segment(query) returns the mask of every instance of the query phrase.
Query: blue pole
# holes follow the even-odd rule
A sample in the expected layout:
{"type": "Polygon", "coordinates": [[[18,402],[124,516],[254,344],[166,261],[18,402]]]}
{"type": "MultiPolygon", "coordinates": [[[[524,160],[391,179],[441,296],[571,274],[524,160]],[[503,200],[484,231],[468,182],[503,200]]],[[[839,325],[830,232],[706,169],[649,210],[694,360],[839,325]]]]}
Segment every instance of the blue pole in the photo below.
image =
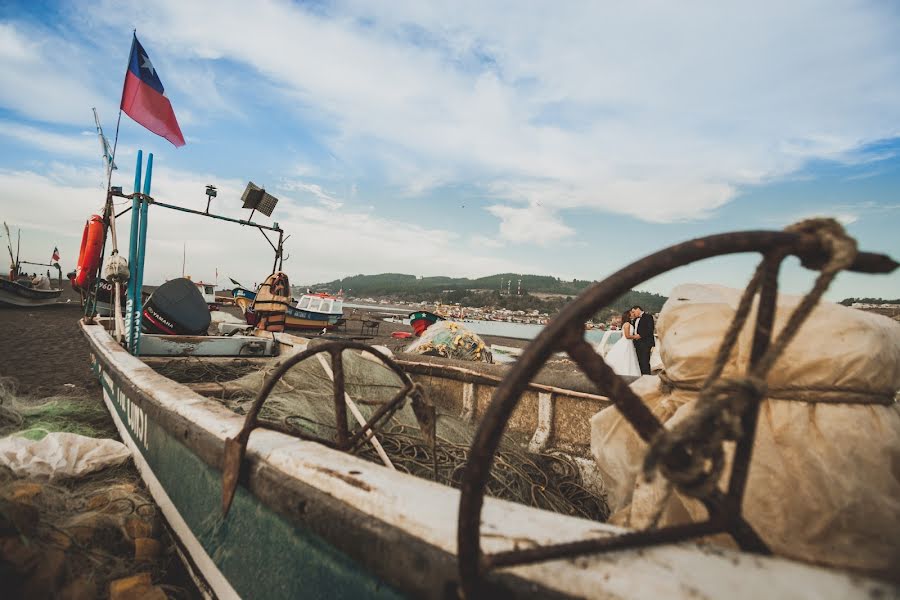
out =
{"type": "MultiPolygon", "coordinates": [[[[134,342],[135,302],[137,248],[138,228],[140,217],[140,199],[136,196],[132,201],[132,206],[130,226],[129,249],[128,259],[129,263],[129,282],[126,297],[127,346],[130,351],[133,347],[134,342]]],[[[137,156],[134,186],[134,193],[139,194],[141,187],[141,178],[143,158],[142,150],[138,150],[137,156]]]]}
{"type": "MultiPolygon", "coordinates": [[[[142,291],[144,268],[144,261],[146,253],[146,243],[149,201],[142,200],[138,238],[138,259],[136,267],[137,276],[136,287],[136,313],[134,326],[135,330],[135,338],[134,355],[139,356],[142,314],[142,291]]],[[[153,164],[153,154],[149,153],[144,181],[144,187],[143,192],[144,196],[150,196],[153,164]]]]}

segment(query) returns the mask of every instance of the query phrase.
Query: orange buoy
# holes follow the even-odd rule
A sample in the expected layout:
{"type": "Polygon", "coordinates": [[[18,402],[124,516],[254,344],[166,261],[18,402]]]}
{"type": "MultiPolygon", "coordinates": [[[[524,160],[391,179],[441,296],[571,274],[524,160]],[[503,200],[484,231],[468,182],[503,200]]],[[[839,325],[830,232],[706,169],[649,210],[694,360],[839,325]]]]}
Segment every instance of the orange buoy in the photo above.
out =
{"type": "Polygon", "coordinates": [[[97,274],[100,264],[105,231],[102,218],[98,215],[92,215],[85,225],[74,279],[72,281],[75,289],[87,290],[97,274]]]}

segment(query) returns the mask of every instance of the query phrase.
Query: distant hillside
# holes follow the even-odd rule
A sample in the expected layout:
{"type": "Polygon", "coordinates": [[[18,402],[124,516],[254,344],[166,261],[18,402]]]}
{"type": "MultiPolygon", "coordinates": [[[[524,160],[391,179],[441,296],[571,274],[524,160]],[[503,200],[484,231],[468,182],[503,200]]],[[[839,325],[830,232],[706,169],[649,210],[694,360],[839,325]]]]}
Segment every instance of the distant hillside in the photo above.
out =
{"type": "Polygon", "coordinates": [[[521,279],[521,290],[531,293],[535,292],[577,295],[593,282],[580,280],[569,281],[549,276],[531,275],[518,275],[510,273],[499,274],[475,279],[439,276],[419,278],[413,275],[394,273],[385,273],[376,275],[357,275],[334,281],[316,284],[316,289],[352,289],[355,295],[372,295],[439,290],[502,290],[504,294],[508,289],[515,295],[521,279]]]}
{"type": "MultiPolygon", "coordinates": [[[[584,280],[562,280],[556,277],[537,275],[498,274],[475,279],[439,276],[418,278],[414,275],[394,273],[386,273],[375,275],[357,275],[314,285],[312,289],[336,292],[342,288],[346,294],[355,298],[385,298],[397,300],[454,303],[469,306],[496,306],[519,310],[529,310],[538,309],[551,314],[595,282],[584,280]],[[553,294],[558,296],[554,298],[538,298],[533,294],[553,294]]],[[[622,311],[637,303],[648,311],[656,313],[661,309],[667,297],[652,293],[632,290],[616,300],[603,312],[622,311]]]]}

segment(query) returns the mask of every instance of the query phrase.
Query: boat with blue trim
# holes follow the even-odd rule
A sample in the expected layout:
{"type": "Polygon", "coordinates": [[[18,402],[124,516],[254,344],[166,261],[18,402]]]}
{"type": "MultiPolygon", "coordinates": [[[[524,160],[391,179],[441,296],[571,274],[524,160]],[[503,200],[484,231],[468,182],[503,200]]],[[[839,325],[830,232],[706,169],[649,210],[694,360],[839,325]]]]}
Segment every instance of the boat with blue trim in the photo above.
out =
{"type": "MultiPolygon", "coordinates": [[[[324,293],[305,293],[300,298],[286,307],[285,330],[303,330],[314,331],[329,330],[335,327],[343,315],[343,297],[324,293]]],[[[257,293],[242,287],[236,287],[232,291],[235,302],[243,311],[249,325],[255,325],[257,320],[254,307],[257,293]]]]}

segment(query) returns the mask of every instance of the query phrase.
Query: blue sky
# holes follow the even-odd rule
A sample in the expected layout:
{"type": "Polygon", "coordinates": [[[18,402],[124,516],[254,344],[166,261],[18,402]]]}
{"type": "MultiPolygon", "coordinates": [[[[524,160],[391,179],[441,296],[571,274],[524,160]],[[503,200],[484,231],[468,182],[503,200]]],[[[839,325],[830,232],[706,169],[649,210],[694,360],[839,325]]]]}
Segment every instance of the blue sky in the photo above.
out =
{"type": "MultiPolygon", "coordinates": [[[[153,195],[163,201],[203,209],[205,184],[219,186],[218,212],[239,217],[239,195],[249,179],[282,198],[273,218],[291,235],[285,267],[294,283],[323,281],[358,273],[403,272],[424,275],[479,276],[499,272],[550,274],[564,278],[599,279],[661,247],[701,235],[739,229],[777,229],[811,215],[837,216],[865,249],[900,256],[900,11],[887,2],[762,2],[727,8],[723,3],[568,3],[562,8],[545,3],[253,2],[159,0],[148,2],[5,2],[0,11],[0,217],[23,230],[22,255],[43,262],[58,245],[65,270],[74,267],[83,223],[103,202],[103,172],[90,107],[97,107],[106,133],[112,139],[133,27],[158,70],[188,143],[178,150],[123,116],[113,183],[130,188],[137,148],[155,154],[153,195]]],[[[187,272],[198,279],[260,281],[271,265],[271,250],[256,232],[153,209],[150,222],[149,284],[180,274],[182,249],[187,251],[187,272]]],[[[681,269],[642,286],[664,294],[682,281],[744,286],[754,260],[738,256],[681,269]]],[[[875,278],[843,274],[828,296],[900,296],[900,274],[875,278]]],[[[783,290],[803,292],[812,275],[792,264],[782,275],[783,290]]]]}

